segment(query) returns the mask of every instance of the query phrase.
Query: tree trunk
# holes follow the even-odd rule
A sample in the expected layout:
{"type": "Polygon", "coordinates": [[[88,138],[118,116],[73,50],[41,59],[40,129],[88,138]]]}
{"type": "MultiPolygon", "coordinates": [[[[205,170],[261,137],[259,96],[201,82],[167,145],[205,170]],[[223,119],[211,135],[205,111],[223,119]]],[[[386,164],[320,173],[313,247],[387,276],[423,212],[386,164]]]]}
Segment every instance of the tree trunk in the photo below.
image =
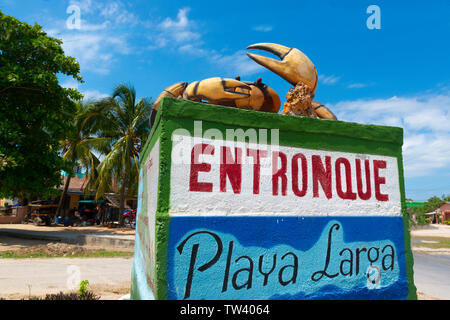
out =
{"type": "Polygon", "coordinates": [[[61,211],[64,200],[64,198],[66,194],[70,183],[71,177],[69,176],[67,176],[67,180],[66,180],[62,194],[61,194],[58,206],[56,213],[56,216],[59,216],[60,212],[61,211]]]}
{"type": "Polygon", "coordinates": [[[120,195],[119,214],[119,225],[122,226],[123,226],[123,213],[125,205],[125,195],[127,179],[127,174],[125,173],[122,178],[122,181],[120,195]]]}

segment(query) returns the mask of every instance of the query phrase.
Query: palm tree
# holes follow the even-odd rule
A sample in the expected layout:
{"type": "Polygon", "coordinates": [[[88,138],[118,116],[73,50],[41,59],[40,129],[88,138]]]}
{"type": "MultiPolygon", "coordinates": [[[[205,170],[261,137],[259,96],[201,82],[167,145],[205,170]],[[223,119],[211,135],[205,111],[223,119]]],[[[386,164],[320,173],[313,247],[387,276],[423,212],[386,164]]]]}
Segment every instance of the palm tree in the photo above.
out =
{"type": "MultiPolygon", "coordinates": [[[[88,110],[90,109],[89,105],[80,102],[76,102],[72,122],[66,132],[66,138],[60,142],[63,154],[63,159],[72,163],[80,165],[86,169],[86,174],[89,176],[90,186],[95,178],[95,170],[99,162],[98,158],[93,152],[94,149],[100,152],[105,152],[106,147],[101,138],[92,136],[92,130],[87,124],[89,119],[88,110]]],[[[59,202],[57,210],[57,216],[60,213],[65,195],[66,195],[70,182],[72,176],[68,175],[59,202]]]]}
{"type": "Polygon", "coordinates": [[[91,116],[92,126],[99,136],[110,142],[111,148],[100,163],[97,168],[98,175],[96,184],[97,190],[96,198],[98,199],[111,189],[111,187],[116,181],[120,186],[119,224],[123,224],[122,213],[124,210],[126,197],[136,195],[137,191],[139,170],[139,155],[141,148],[144,144],[150,130],[149,125],[149,120],[152,109],[152,103],[150,99],[146,98],[141,98],[136,104],[136,91],[132,85],[119,84],[115,88],[111,97],[105,98],[97,102],[91,110],[91,116]]]}

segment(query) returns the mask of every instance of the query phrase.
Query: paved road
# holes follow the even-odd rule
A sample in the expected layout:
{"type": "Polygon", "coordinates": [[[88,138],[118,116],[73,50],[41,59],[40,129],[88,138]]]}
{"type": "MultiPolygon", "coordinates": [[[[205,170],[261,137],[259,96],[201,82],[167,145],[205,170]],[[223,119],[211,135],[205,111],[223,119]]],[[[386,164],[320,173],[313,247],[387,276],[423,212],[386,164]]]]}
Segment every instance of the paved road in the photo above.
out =
{"type": "Polygon", "coordinates": [[[450,255],[424,254],[418,253],[414,253],[414,281],[418,291],[439,299],[450,299],[450,255]]]}
{"type": "Polygon", "coordinates": [[[54,292],[65,291],[69,290],[71,286],[77,286],[80,280],[88,280],[91,285],[95,284],[116,285],[130,280],[131,274],[132,258],[46,258],[44,259],[0,259],[0,296],[7,294],[29,294],[29,288],[32,295],[37,295],[54,292]]]}

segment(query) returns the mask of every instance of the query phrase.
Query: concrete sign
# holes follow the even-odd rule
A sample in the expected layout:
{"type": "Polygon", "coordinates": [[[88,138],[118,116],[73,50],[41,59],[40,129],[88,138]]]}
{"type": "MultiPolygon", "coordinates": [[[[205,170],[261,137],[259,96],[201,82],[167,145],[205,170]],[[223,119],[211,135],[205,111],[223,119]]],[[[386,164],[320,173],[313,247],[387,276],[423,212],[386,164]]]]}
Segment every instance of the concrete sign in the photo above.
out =
{"type": "Polygon", "coordinates": [[[292,117],[248,111],[164,98],[161,104],[155,124],[145,149],[141,167],[136,245],[133,269],[132,299],[416,299],[412,271],[412,257],[404,203],[403,170],[401,156],[402,130],[398,128],[362,125],[344,122],[292,117]]]}

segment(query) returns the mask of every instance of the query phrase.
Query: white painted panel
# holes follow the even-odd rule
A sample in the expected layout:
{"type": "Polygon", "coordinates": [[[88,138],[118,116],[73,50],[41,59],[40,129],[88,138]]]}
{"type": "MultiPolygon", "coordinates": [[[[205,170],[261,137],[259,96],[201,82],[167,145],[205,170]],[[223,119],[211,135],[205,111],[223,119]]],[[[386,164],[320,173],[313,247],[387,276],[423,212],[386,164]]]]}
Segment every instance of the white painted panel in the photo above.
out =
{"type": "MultiPolygon", "coordinates": [[[[281,146],[272,146],[265,144],[251,144],[240,142],[231,142],[179,135],[173,135],[171,174],[170,215],[175,216],[311,216],[401,216],[401,210],[398,167],[396,157],[318,150],[281,146]],[[360,159],[361,164],[363,191],[366,189],[364,160],[370,160],[371,198],[364,200],[357,196],[355,200],[343,199],[337,195],[335,164],[337,158],[344,158],[350,163],[352,191],[357,194],[356,159],[360,159]],[[222,146],[229,146],[234,159],[234,147],[242,148],[241,189],[239,193],[234,193],[228,177],[226,181],[226,192],[220,192],[220,158],[222,146]],[[211,165],[210,172],[198,172],[198,182],[212,183],[212,192],[189,191],[190,187],[191,165],[191,151],[194,145],[200,143],[211,144],[214,148],[214,155],[203,154],[199,156],[199,162],[204,162],[211,165]],[[313,197],[312,155],[319,156],[324,165],[326,156],[331,157],[332,194],[331,198],[327,198],[320,184],[318,184],[318,197],[313,197]],[[286,155],[287,161],[287,191],[285,196],[281,195],[281,187],[278,194],[273,196],[272,173],[272,154],[274,150],[279,151],[286,155]],[[308,184],[306,195],[300,197],[294,194],[292,183],[292,167],[291,160],[297,153],[302,153],[307,160],[308,184]],[[259,194],[254,194],[254,168],[252,158],[247,156],[247,148],[266,150],[269,156],[261,159],[260,186],[259,194]],[[386,168],[379,169],[379,177],[384,178],[385,182],[379,184],[379,193],[388,197],[388,201],[380,201],[375,197],[374,161],[380,161],[386,164],[386,168]]],[[[346,191],[345,176],[345,171],[341,166],[342,190],[346,191]]],[[[299,164],[299,188],[302,188],[301,164],[299,164]]]]}

